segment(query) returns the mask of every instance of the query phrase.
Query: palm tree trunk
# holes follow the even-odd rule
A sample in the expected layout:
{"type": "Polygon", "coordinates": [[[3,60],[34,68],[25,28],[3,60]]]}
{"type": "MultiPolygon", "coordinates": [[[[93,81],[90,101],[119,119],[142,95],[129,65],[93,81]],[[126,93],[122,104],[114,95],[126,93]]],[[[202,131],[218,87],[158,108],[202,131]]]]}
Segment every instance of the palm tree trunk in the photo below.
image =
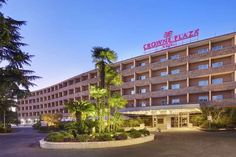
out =
{"type": "Polygon", "coordinates": [[[76,112],[76,120],[77,122],[81,122],[82,116],[81,112],[76,112]]]}
{"type": "Polygon", "coordinates": [[[101,63],[100,74],[100,88],[105,88],[105,63],[103,62],[101,63]]]}
{"type": "Polygon", "coordinates": [[[6,126],[6,111],[4,109],[3,114],[3,127],[5,130],[6,126]]]}

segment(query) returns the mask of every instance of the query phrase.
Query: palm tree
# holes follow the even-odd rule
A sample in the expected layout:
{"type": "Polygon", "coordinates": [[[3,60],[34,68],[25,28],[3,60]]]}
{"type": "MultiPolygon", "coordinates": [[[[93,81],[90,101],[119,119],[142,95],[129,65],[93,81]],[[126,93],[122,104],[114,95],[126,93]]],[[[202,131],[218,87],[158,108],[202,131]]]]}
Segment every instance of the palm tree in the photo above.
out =
{"type": "Polygon", "coordinates": [[[92,54],[93,62],[94,62],[96,67],[98,68],[100,80],[100,88],[105,88],[105,69],[106,65],[110,64],[117,60],[117,55],[114,51],[109,49],[109,48],[98,47],[94,47],[91,52],[92,52],[92,54]]]}
{"type": "Polygon", "coordinates": [[[104,99],[107,95],[107,90],[105,89],[94,86],[91,86],[89,90],[89,92],[90,96],[94,98],[96,101],[96,108],[98,119],[98,125],[99,133],[103,132],[104,128],[104,125],[106,124],[103,123],[105,118],[104,119],[105,113],[105,103],[103,97],[104,99]]]}
{"type": "Polygon", "coordinates": [[[107,65],[105,69],[106,76],[105,77],[105,85],[108,92],[108,104],[107,102],[108,108],[108,132],[110,131],[111,127],[111,104],[109,103],[109,99],[112,97],[110,89],[110,86],[115,85],[113,86],[118,86],[122,84],[122,82],[121,75],[117,73],[117,71],[112,67],[108,65],[107,65]]]}
{"type": "Polygon", "coordinates": [[[94,105],[91,103],[87,101],[71,101],[66,104],[66,108],[70,111],[69,112],[75,115],[76,119],[77,122],[81,122],[85,120],[87,116],[89,116],[93,114],[95,110],[94,105]]]}

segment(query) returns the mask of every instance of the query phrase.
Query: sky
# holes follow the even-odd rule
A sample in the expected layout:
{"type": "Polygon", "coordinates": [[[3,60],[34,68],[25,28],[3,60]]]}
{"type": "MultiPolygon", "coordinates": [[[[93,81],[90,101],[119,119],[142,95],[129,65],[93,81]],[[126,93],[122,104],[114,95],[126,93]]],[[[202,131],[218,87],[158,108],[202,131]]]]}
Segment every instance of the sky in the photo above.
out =
{"type": "Polygon", "coordinates": [[[27,24],[21,28],[21,35],[24,37],[23,42],[28,43],[27,47],[21,48],[35,56],[32,60],[31,67],[25,68],[35,70],[35,74],[43,78],[34,81],[37,85],[30,90],[37,90],[57,83],[86,71],[94,69],[91,56],[91,49],[96,46],[108,47],[118,53],[118,60],[122,60],[144,54],[143,47],[145,43],[163,38],[164,32],[171,30],[176,34],[183,33],[197,28],[201,29],[199,39],[203,39],[236,31],[236,12],[235,8],[236,4],[235,0],[220,1],[220,0],[162,0],[8,0],[7,4],[0,9],[4,14],[18,20],[22,20],[27,21],[27,24]]]}

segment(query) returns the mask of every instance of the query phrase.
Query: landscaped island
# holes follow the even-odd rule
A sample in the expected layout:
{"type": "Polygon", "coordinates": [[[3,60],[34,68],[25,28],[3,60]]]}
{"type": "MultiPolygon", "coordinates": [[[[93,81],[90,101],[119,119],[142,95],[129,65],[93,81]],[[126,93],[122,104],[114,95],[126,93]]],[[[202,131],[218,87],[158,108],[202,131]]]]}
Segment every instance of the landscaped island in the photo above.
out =
{"type": "Polygon", "coordinates": [[[130,131],[113,133],[106,133],[99,135],[98,134],[90,135],[85,134],[79,135],[75,135],[75,136],[67,132],[57,132],[51,133],[44,139],[40,140],[40,146],[41,148],[52,149],[80,149],[99,148],[118,147],[139,144],[151,141],[155,140],[154,139],[154,135],[149,132],[148,130],[144,129],[139,130],[131,129],[130,131]]]}
{"type": "Polygon", "coordinates": [[[51,148],[55,149],[60,148],[94,148],[124,146],[142,143],[154,140],[154,135],[150,135],[149,131],[145,129],[137,130],[133,129],[126,131],[123,129],[124,117],[118,110],[124,107],[128,102],[121,96],[119,92],[112,92],[110,87],[119,86],[123,83],[120,75],[112,66],[112,62],[116,61],[117,57],[116,53],[108,48],[94,47],[92,51],[92,57],[95,64],[98,69],[98,83],[89,86],[89,93],[90,101],[82,100],[74,100],[70,101],[65,105],[74,121],[62,123],[60,120],[63,116],[59,114],[42,114],[40,120],[46,122],[47,126],[46,127],[38,126],[41,124],[37,124],[34,126],[42,131],[55,131],[50,133],[49,133],[47,137],[40,141],[40,146],[43,148],[51,148]]]}

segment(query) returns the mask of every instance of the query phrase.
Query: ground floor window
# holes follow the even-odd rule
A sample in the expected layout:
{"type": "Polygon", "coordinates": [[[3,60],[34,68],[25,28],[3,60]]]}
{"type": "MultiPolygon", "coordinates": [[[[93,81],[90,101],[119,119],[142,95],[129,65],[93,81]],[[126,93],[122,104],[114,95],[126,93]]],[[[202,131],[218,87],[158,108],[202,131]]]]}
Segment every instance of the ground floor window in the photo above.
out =
{"type": "Polygon", "coordinates": [[[158,118],[157,123],[160,124],[164,124],[164,118],[158,118]]]}

